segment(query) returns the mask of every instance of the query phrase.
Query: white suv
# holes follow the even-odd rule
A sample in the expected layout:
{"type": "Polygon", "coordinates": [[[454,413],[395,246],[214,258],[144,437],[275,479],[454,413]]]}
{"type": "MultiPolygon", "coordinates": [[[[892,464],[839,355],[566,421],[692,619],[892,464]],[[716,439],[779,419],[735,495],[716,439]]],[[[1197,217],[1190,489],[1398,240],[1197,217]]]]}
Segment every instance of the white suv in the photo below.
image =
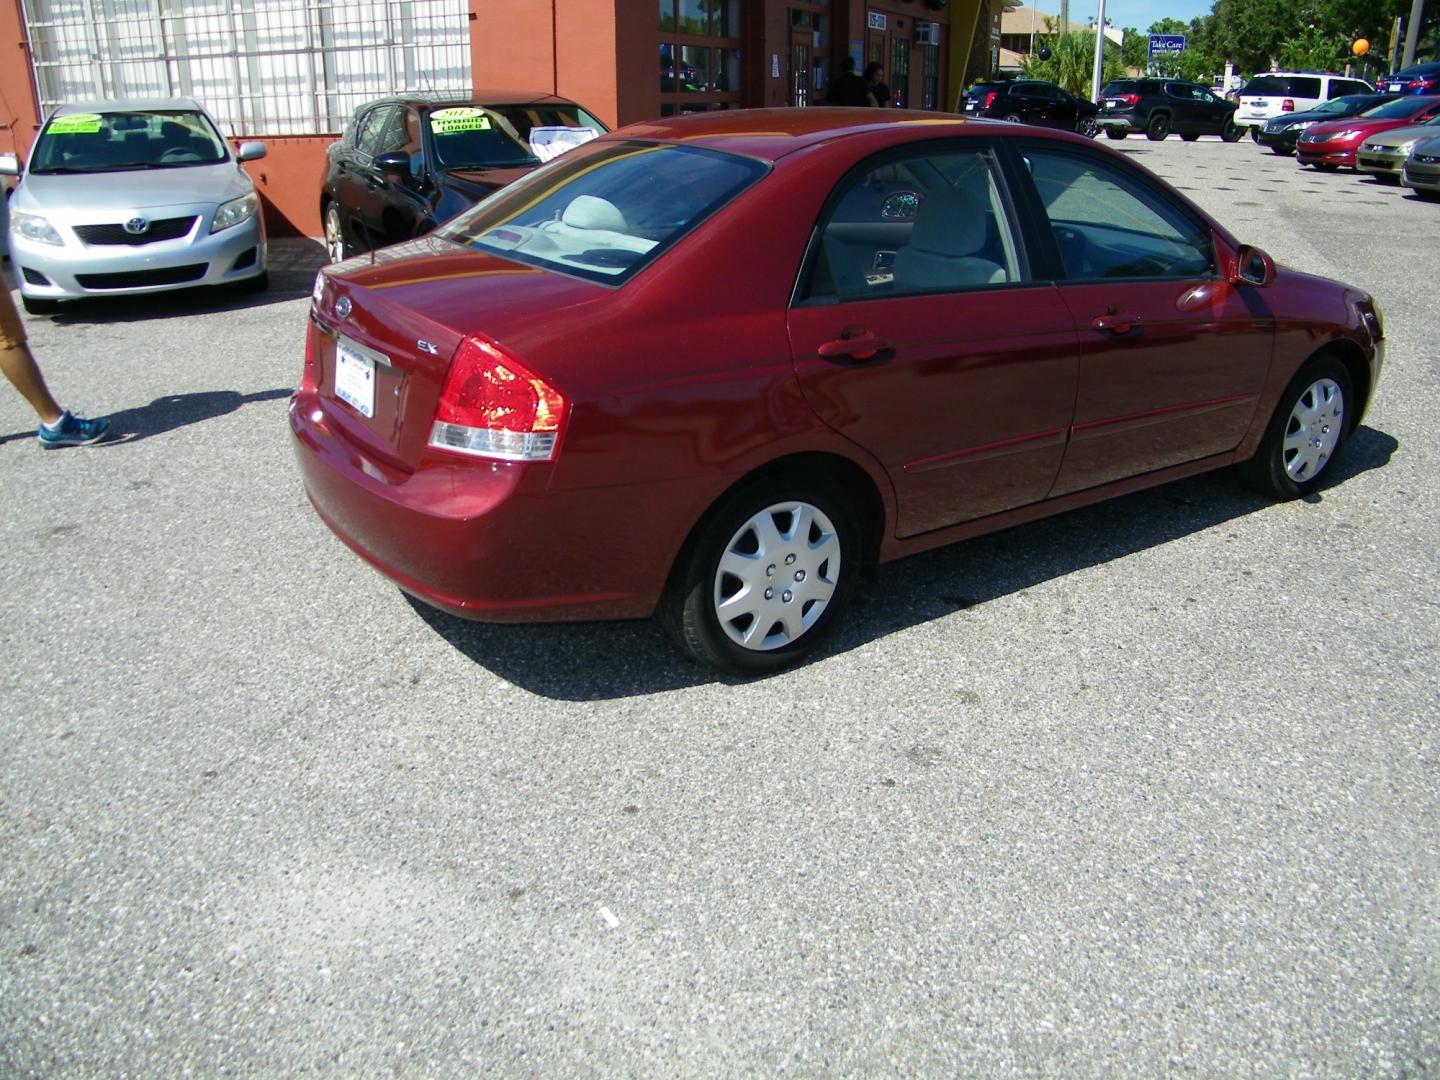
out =
{"type": "Polygon", "coordinates": [[[1338,96],[1374,92],[1374,88],[1365,81],[1341,75],[1311,72],[1267,72],[1255,76],[1240,90],[1238,107],[1234,116],[1235,125],[1249,127],[1252,140],[1258,141],[1258,133],[1266,120],[1284,113],[1305,111],[1338,96]]]}

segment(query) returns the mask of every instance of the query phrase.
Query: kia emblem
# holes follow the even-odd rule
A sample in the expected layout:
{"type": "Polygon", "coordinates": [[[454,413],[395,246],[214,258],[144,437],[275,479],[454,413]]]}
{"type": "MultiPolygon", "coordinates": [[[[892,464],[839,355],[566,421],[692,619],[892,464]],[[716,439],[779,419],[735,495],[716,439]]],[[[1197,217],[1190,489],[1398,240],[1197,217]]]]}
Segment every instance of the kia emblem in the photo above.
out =
{"type": "Polygon", "coordinates": [[[142,235],[148,230],[149,222],[146,218],[137,216],[126,221],[123,226],[124,231],[128,234],[133,235],[142,235]]]}
{"type": "Polygon", "coordinates": [[[348,318],[352,310],[352,304],[349,297],[341,296],[336,303],[336,313],[341,318],[348,318]]]}

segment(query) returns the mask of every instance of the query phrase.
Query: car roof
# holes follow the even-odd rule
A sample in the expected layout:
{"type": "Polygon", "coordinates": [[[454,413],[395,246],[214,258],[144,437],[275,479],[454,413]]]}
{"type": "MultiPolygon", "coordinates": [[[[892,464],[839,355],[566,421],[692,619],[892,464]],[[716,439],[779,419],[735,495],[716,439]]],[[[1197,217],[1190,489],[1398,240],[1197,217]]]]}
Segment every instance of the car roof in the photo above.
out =
{"type": "Polygon", "coordinates": [[[116,99],[95,99],[61,104],[50,115],[69,115],[79,113],[141,111],[204,111],[202,106],[194,98],[156,98],[116,99]]]}
{"type": "MultiPolygon", "coordinates": [[[[966,134],[992,133],[1001,121],[915,110],[824,107],[714,111],[639,122],[616,130],[607,137],[676,142],[773,161],[796,151],[842,139],[893,133],[897,127],[927,132],[937,138],[966,134]]],[[[1026,127],[1026,137],[1064,139],[1067,133],[1038,127],[1026,127]]]]}
{"type": "Polygon", "coordinates": [[[571,99],[543,91],[503,89],[483,89],[468,95],[460,94],[434,94],[414,93],[402,95],[392,95],[369,100],[356,107],[356,111],[382,104],[402,104],[420,107],[451,107],[472,105],[578,104],[571,99]]]}

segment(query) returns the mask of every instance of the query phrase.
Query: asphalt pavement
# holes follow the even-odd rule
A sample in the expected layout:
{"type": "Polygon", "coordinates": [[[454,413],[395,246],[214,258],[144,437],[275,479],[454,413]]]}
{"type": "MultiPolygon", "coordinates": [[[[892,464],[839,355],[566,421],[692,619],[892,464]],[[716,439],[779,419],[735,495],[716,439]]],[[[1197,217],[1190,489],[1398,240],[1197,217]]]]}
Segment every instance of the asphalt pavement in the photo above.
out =
{"type": "Polygon", "coordinates": [[[841,634],[810,664],[758,682],[720,679],[680,657],[652,622],[514,628],[463,623],[416,606],[335,540],[307,506],[286,438],[285,401],[298,376],[317,242],[276,241],[268,295],[114,300],[27,321],[36,352],[61,403],[112,418],[125,439],[93,449],[41,452],[24,402],[0,385],[0,1077],[225,1075],[574,1076],[1423,1076],[1440,1074],[1440,639],[1440,448],[1432,412],[1440,395],[1440,207],[1370,179],[1306,172],[1250,143],[1109,143],[1156,170],[1280,262],[1361,285],[1382,301],[1390,345],[1378,396],[1333,482],[1308,501],[1274,505],[1217,473],[893,564],[862,588],[841,634]]]}

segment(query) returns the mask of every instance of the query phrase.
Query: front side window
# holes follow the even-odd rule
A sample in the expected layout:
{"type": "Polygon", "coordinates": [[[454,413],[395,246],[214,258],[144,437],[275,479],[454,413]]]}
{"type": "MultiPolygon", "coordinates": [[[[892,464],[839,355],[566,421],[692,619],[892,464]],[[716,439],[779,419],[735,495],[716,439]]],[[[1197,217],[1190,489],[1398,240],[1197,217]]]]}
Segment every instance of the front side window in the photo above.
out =
{"type": "Polygon", "coordinates": [[[623,141],[579,150],[519,181],[459,217],[438,232],[442,238],[529,264],[607,283],[621,284],[764,174],[766,166],[752,158],[699,148],[623,141]]]}
{"type": "Polygon", "coordinates": [[[372,109],[362,117],[356,129],[355,143],[356,151],[368,158],[382,152],[384,139],[389,129],[394,115],[395,107],[386,105],[372,109]]]}
{"type": "Polygon", "coordinates": [[[824,211],[798,300],[802,302],[841,302],[988,287],[1023,280],[1021,265],[989,151],[983,148],[913,152],[853,171],[838,185],[824,211]]]}
{"type": "Polygon", "coordinates": [[[29,171],[36,173],[104,172],[219,164],[227,159],[226,145],[204,114],[192,111],[119,112],[77,113],[52,117],[36,142],[29,171]]]}
{"type": "Polygon", "coordinates": [[[1026,150],[1026,161],[1049,221],[1068,279],[1081,280],[1125,278],[1167,278],[1204,276],[1214,271],[1215,262],[1209,229],[1175,206],[1137,176],[1104,161],[1086,156],[1043,149],[1026,150]]]}

